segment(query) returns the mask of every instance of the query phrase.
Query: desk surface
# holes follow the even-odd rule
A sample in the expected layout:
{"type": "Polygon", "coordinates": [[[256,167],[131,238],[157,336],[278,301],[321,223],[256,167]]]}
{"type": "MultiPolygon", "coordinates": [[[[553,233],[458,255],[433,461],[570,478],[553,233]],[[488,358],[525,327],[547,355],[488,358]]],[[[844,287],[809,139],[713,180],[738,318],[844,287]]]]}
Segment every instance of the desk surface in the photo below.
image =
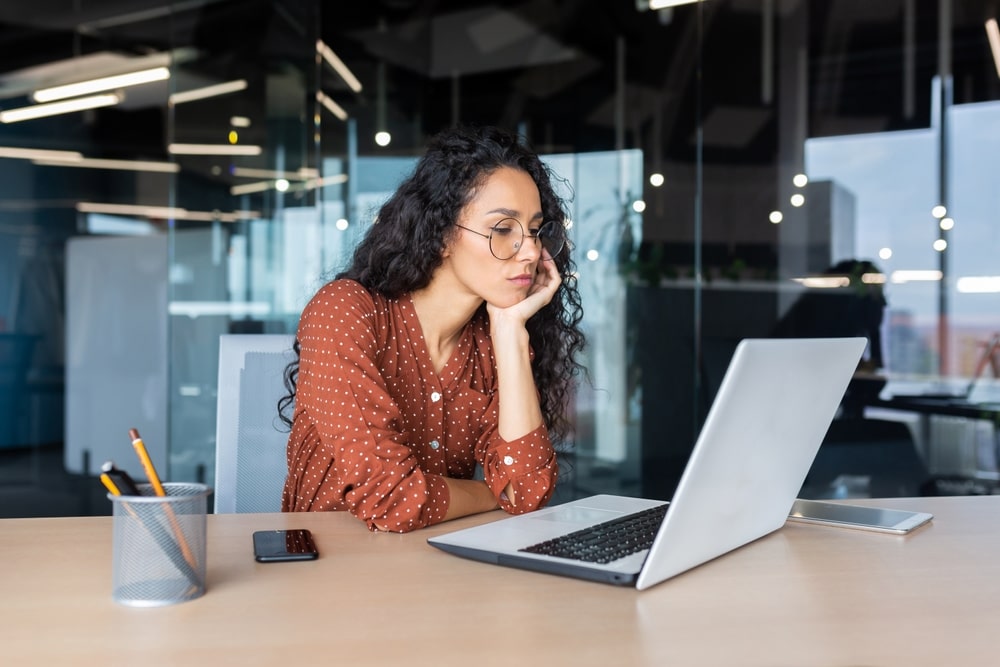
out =
{"type": "Polygon", "coordinates": [[[403,535],[368,532],[361,523],[344,513],[209,515],[208,592],[198,600],[164,608],[138,609],[116,605],[111,599],[111,518],[0,519],[0,653],[5,664],[95,665],[214,664],[269,665],[296,664],[567,665],[793,665],[797,666],[982,665],[1000,663],[1000,496],[851,501],[934,512],[934,522],[906,537],[792,523],[760,540],[644,592],[467,561],[433,549],[424,542],[429,535],[501,517],[499,511],[403,535]],[[253,530],[302,526],[313,530],[322,556],[315,562],[257,564],[250,551],[253,530]]]}
{"type": "Polygon", "coordinates": [[[960,417],[970,419],[981,419],[994,421],[1000,424],[1000,404],[994,403],[972,403],[960,398],[949,398],[914,395],[895,396],[884,399],[874,398],[864,404],[869,407],[884,408],[916,413],[926,415],[938,415],[960,417]]]}

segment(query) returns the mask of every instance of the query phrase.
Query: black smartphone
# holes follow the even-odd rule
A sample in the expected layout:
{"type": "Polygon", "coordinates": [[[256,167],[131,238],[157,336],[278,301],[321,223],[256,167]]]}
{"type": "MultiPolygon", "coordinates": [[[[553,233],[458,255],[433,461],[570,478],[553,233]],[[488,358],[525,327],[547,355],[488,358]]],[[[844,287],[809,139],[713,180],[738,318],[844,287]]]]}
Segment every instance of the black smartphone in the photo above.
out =
{"type": "Polygon", "coordinates": [[[317,559],[318,553],[310,531],[306,529],[288,529],[286,530],[275,530],[257,531],[253,533],[253,543],[255,559],[260,562],[275,562],[317,559]]]}

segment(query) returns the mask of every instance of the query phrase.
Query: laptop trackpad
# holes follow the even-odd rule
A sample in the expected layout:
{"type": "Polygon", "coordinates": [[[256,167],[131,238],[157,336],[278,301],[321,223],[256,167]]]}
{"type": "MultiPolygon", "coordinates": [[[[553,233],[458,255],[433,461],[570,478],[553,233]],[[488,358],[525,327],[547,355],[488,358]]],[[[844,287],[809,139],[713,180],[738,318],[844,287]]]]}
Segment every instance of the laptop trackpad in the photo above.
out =
{"type": "Polygon", "coordinates": [[[537,513],[533,518],[540,520],[575,523],[592,524],[612,520],[622,515],[622,512],[574,505],[553,507],[551,512],[537,513]]]}

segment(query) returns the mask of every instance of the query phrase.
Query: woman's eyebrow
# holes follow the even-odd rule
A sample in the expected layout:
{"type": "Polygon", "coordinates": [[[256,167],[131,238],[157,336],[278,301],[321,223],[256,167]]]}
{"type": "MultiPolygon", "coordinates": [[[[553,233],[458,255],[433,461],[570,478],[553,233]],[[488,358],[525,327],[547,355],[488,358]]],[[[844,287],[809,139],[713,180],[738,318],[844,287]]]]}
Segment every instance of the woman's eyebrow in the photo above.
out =
{"type": "MultiPolygon", "coordinates": [[[[501,214],[507,217],[518,219],[519,212],[511,209],[503,208],[498,208],[485,212],[488,214],[501,214]]],[[[538,220],[544,217],[542,212],[538,211],[528,219],[531,220],[538,220]]]]}

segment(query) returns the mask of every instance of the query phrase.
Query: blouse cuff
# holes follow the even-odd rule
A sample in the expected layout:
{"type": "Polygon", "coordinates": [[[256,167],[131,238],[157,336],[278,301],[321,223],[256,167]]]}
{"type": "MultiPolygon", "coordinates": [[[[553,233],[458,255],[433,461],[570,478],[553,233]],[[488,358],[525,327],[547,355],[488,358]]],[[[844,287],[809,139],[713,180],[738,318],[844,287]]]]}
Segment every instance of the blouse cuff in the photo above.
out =
{"type": "Polygon", "coordinates": [[[538,509],[548,501],[554,489],[557,473],[556,455],[548,437],[547,429],[542,425],[516,441],[508,442],[498,438],[487,453],[484,469],[485,480],[502,508],[509,513],[521,513],[538,509]],[[512,487],[515,503],[503,493],[509,483],[512,487]]]}

